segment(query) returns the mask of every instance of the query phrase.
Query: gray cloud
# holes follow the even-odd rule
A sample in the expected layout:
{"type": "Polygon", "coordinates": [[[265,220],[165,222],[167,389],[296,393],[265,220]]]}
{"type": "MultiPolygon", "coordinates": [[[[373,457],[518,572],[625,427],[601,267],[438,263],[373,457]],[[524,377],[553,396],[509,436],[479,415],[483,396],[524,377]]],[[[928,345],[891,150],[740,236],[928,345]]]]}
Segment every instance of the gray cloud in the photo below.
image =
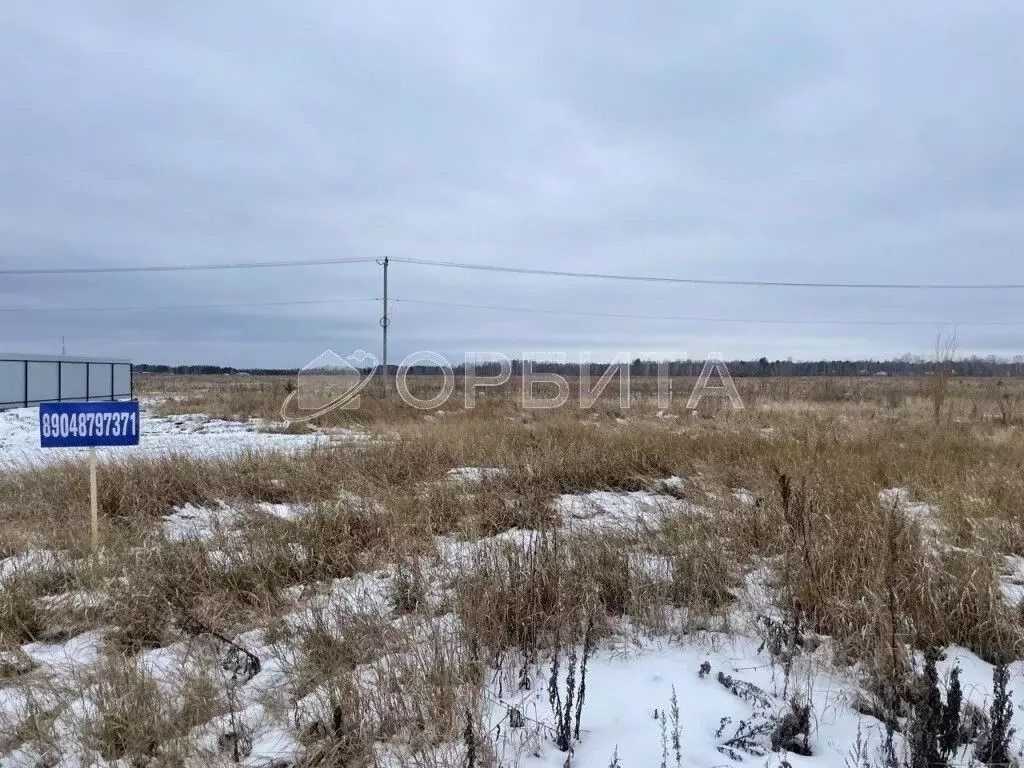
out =
{"type": "MultiPolygon", "coordinates": [[[[1024,283],[1021,218],[1024,207],[1024,106],[1018,97],[1024,6],[1007,0],[978,4],[919,0],[894,6],[776,0],[769,3],[452,2],[426,5],[310,0],[272,8],[229,0],[196,10],[185,3],[91,2],[7,8],[0,42],[0,268],[218,262],[390,255],[574,270],[751,279],[862,282],[1024,283]]],[[[458,357],[467,349],[506,352],[590,350],[596,354],[810,357],[885,356],[928,351],[939,324],[957,322],[963,351],[1012,355],[1022,352],[1018,328],[970,326],[971,321],[1024,319],[1021,292],[887,292],[671,286],[470,273],[394,264],[392,295],[442,302],[707,318],[909,320],[926,325],[895,327],[616,320],[405,304],[394,306],[393,354],[429,348],[458,357]]],[[[115,354],[152,361],[299,366],[323,350],[377,349],[377,306],[366,304],[108,313],[0,312],[0,346],[31,352],[54,351],[65,334],[73,351],[115,354]]],[[[378,268],[363,264],[290,270],[3,279],[0,308],[234,303],[380,295],[378,268]]]]}

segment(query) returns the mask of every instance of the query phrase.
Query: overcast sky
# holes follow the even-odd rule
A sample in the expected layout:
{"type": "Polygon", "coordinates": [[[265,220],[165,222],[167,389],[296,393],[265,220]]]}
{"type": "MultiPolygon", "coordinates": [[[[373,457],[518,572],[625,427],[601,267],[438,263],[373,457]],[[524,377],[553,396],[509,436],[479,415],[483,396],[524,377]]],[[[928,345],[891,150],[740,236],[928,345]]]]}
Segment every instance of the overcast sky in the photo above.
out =
{"type": "MultiPolygon", "coordinates": [[[[550,269],[750,280],[855,282],[1024,283],[1024,4],[1018,0],[870,2],[557,2],[530,0],[399,3],[377,0],[183,3],[181,1],[7,3],[0,26],[0,269],[398,256],[550,269]]],[[[874,291],[684,286],[479,273],[393,263],[391,295],[439,302],[646,315],[816,321],[803,325],[594,318],[405,304],[393,306],[392,360],[424,348],[459,359],[464,351],[646,357],[840,358],[928,353],[940,325],[957,332],[961,352],[1024,354],[1024,326],[970,326],[971,322],[1024,320],[1024,291],[874,291]],[[917,326],[841,326],[835,320],[900,320],[917,326]]],[[[264,302],[380,297],[380,268],[370,263],[327,267],[75,277],[0,277],[0,309],[1,351],[58,352],[62,334],[72,354],[109,354],[153,362],[299,367],[329,348],[343,355],[360,348],[379,354],[379,306],[374,303],[89,313],[30,309],[264,302]]]]}

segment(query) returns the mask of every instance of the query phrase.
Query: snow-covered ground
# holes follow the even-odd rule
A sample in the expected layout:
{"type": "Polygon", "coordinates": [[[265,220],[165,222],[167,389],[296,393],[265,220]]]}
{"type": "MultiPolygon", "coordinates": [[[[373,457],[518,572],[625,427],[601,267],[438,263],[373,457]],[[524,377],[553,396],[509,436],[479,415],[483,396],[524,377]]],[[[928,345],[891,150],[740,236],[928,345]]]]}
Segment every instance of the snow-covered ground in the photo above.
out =
{"type": "Polygon", "coordinates": [[[584,494],[563,494],[556,499],[555,507],[574,532],[614,532],[627,533],[643,530],[657,529],[665,518],[679,514],[685,510],[691,509],[691,505],[666,495],[642,491],[624,493],[616,492],[597,491],[584,494]]]}
{"type": "MultiPolygon", "coordinates": [[[[370,436],[359,430],[333,430],[329,433],[292,435],[265,431],[269,425],[258,422],[242,422],[219,420],[200,414],[160,417],[143,410],[139,446],[98,449],[99,458],[117,458],[129,456],[149,457],[175,453],[210,458],[228,456],[242,452],[291,451],[306,449],[319,442],[332,441],[366,441],[370,436]]],[[[41,449],[37,408],[0,411],[0,467],[11,466],[39,465],[84,455],[84,449],[41,449]]]]}
{"type": "MultiPolygon", "coordinates": [[[[801,768],[843,768],[882,765],[883,724],[869,713],[870,696],[860,671],[836,660],[829,637],[810,636],[780,651],[777,636],[779,615],[766,570],[747,575],[723,621],[701,631],[654,636],[622,619],[616,633],[598,640],[586,662],[586,687],[571,761],[556,745],[558,726],[554,692],[567,709],[570,687],[579,703],[582,669],[576,665],[572,686],[567,678],[573,652],[578,663],[583,650],[562,648],[556,674],[551,654],[533,660],[526,675],[512,656],[490,665],[478,694],[488,748],[503,766],[528,768],[751,765],[801,768]],[[806,705],[809,725],[806,743],[786,741],[780,725],[806,705]]],[[[477,541],[437,536],[435,550],[414,561],[425,595],[425,611],[399,611],[393,600],[406,563],[387,563],[347,578],[288,587],[286,611],[230,640],[203,635],[127,658],[154,681],[164,696],[181,697],[185,680],[208,679],[232,706],[196,728],[188,736],[197,766],[243,765],[252,768],[294,768],[303,753],[303,738],[338,715],[335,694],[324,680],[300,689],[297,670],[304,651],[286,639],[320,631],[339,637],[361,618],[380,622],[403,641],[400,650],[355,667],[361,700],[378,702],[366,709],[372,719],[400,707],[403,692],[385,693],[384,685],[402,665],[424,665],[427,674],[447,647],[456,647],[463,630],[453,606],[454,584],[491,551],[535,547],[543,533],[515,528],[477,541]]],[[[127,768],[129,761],[103,758],[82,736],[99,712],[97,684],[110,655],[103,647],[110,627],[83,632],[63,642],[37,642],[0,650],[0,768],[127,768]],[[29,734],[45,720],[50,745],[6,734],[29,734]]],[[[562,494],[551,501],[565,535],[636,541],[678,516],[712,517],[715,512],[671,495],[689,481],[674,476],[645,491],[562,494]]],[[[141,447],[103,451],[105,456],[150,455],[174,452],[213,457],[244,451],[298,450],[328,439],[367,440],[365,433],[288,435],[259,432],[259,424],[217,421],[204,416],[143,416],[141,447]]],[[[317,512],[314,507],[293,503],[260,503],[248,508],[182,505],[161,520],[164,542],[206,546],[208,557],[230,571],[246,554],[240,542],[248,514],[261,513],[289,525],[317,512]]],[[[0,412],[0,464],[38,464],[76,452],[39,450],[35,409],[0,412]]],[[[964,648],[950,646],[937,664],[941,688],[957,666],[965,700],[986,711],[992,700],[992,666],[964,648]]],[[[408,743],[395,739],[378,744],[378,765],[465,766],[466,739],[436,744],[412,755],[408,743]]],[[[18,575],[57,570],[67,555],[39,548],[0,559],[0,587],[18,575]]],[[[671,557],[631,547],[628,562],[633,576],[656,584],[674,579],[671,557]]],[[[930,531],[935,510],[892,488],[879,496],[930,531]]],[[[109,599],[102,583],[93,588],[40,597],[40,605],[97,606],[109,599]]],[[[502,474],[500,467],[453,468],[442,482],[463,485],[467,494],[502,474]]],[[[1013,603],[1024,593],[1024,558],[1007,557],[1001,591],[1013,603]]],[[[1024,661],[1010,666],[1010,694],[1017,705],[1024,701],[1024,661]]],[[[758,502],[750,491],[736,487],[725,502],[749,507],[758,502]]],[[[379,502],[350,495],[350,502],[385,513],[379,502]]],[[[970,763],[973,747],[964,746],[949,764],[970,763]]],[[[1024,710],[1014,707],[1013,723],[1024,732],[1024,710]]],[[[1011,746],[1019,754],[1024,743],[1016,737],[1011,746]]],[[[893,744],[902,756],[902,735],[893,744]]],[[[295,551],[298,563],[309,551],[295,551]]]]}
{"type": "MultiPolygon", "coordinates": [[[[571,761],[554,743],[558,722],[551,705],[551,658],[540,659],[525,682],[515,661],[489,671],[483,689],[484,724],[500,765],[539,768],[618,765],[625,766],[723,766],[736,764],[828,768],[882,764],[883,723],[862,711],[866,694],[856,669],[835,665],[828,637],[794,652],[790,664],[773,653],[761,622],[763,583],[749,576],[730,617],[731,633],[699,632],[672,638],[654,637],[626,625],[619,639],[599,641],[587,663],[585,699],[571,761]],[[803,704],[810,708],[809,757],[777,749],[782,719],[803,704]]],[[[211,674],[236,700],[236,709],[197,728],[193,734],[200,766],[235,765],[224,749],[224,734],[237,733],[244,743],[240,764],[251,768],[292,767],[302,750],[298,729],[331,720],[330,692],[321,686],[300,696],[293,677],[299,650],[266,641],[266,630],[256,629],[234,639],[259,659],[259,668],[244,673],[227,669],[223,646],[179,643],[140,654],[135,661],[170,696],[191,676],[211,674]]],[[[335,581],[300,597],[284,620],[291,628],[331,627],[333,622],[359,615],[381,619],[412,641],[405,651],[357,667],[356,676],[368,697],[380,695],[379,684],[403,663],[429,663],[439,637],[455,637],[459,630],[457,617],[443,611],[445,584],[466,568],[467,559],[442,557],[425,562],[425,575],[436,595],[433,617],[395,615],[390,602],[396,571],[392,566],[335,581]]],[[[0,733],[23,725],[42,704],[54,705],[61,690],[73,694],[52,727],[68,740],[59,744],[60,762],[40,763],[40,751],[22,746],[0,757],[0,768],[35,768],[42,763],[60,768],[122,768],[126,763],[108,761],[77,741],[83,722],[95,716],[94,690],[79,685],[101,664],[103,631],[90,631],[59,644],[33,643],[21,647],[19,656],[37,666],[32,675],[53,685],[28,697],[22,687],[0,685],[0,733]]],[[[986,711],[992,699],[992,666],[961,647],[948,647],[937,665],[941,687],[957,666],[965,700],[986,711]]],[[[380,765],[465,765],[465,744],[454,741],[433,747],[429,760],[421,753],[414,759],[401,742],[379,744],[380,765]]],[[[188,521],[198,523],[189,536],[210,540],[231,529],[233,511],[184,507],[164,521],[170,533],[188,521]]],[[[617,520],[647,518],[650,499],[634,493],[596,499],[617,520]]],[[[490,547],[530,546],[534,538],[521,531],[459,544],[466,556],[490,547]]],[[[1010,692],[1015,702],[1024,701],[1024,662],[1010,666],[1010,692]]],[[[563,648],[557,685],[564,704],[567,693],[567,650],[563,648]]],[[[277,504],[264,511],[286,520],[303,514],[300,508],[277,504]]],[[[972,749],[965,746],[951,763],[969,764],[972,749]]],[[[1017,706],[1013,724],[1024,728],[1024,715],[1017,706]]],[[[899,754],[904,748],[899,733],[893,742],[899,754]]],[[[454,543],[440,538],[439,551],[454,543]]],[[[580,505],[596,501],[581,495],[580,505]]],[[[558,505],[572,507],[563,496],[558,505]]]]}

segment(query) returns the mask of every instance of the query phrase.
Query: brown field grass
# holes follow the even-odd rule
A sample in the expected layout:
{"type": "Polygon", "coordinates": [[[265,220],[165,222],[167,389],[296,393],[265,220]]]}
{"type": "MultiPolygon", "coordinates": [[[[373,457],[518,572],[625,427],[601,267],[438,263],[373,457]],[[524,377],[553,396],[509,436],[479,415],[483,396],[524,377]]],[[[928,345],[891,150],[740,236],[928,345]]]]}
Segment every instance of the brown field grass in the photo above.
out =
{"type": "MultiPolygon", "coordinates": [[[[737,379],[747,409],[740,412],[708,402],[694,415],[683,409],[684,394],[666,411],[655,404],[653,382],[641,382],[628,410],[606,397],[594,408],[526,412],[516,406],[516,385],[486,392],[473,411],[446,405],[443,414],[418,411],[373,393],[358,411],[334,412],[317,425],[357,426],[381,437],[362,444],[323,446],[298,455],[265,453],[209,461],[186,456],[109,462],[100,467],[104,556],[90,560],[87,528],[68,521],[88,519],[86,474],[70,462],[0,476],[0,551],[6,554],[43,549],[61,553],[54,567],[14,574],[0,592],[0,650],[111,626],[100,711],[88,731],[106,755],[143,754],[154,745],[126,714],[161,698],[155,683],[123,664],[138,652],[215,632],[231,637],[264,626],[298,643],[303,691],[325,686],[329,714],[303,726],[313,765],[346,765],[368,760],[372,744],[404,734],[415,742],[457,738],[480,711],[474,688],[486,665],[504,657],[535,660],[554,644],[581,639],[582,625],[607,635],[626,617],[633,626],[670,634],[721,625],[751,575],[762,573],[782,609],[808,630],[832,638],[842,659],[861,662],[880,682],[895,683],[909,674],[895,648],[962,644],[987,659],[1024,657],[1022,613],[999,593],[1003,556],[1024,554],[1024,450],[1017,405],[1024,397],[1022,381],[951,380],[937,422],[927,379],[737,379]],[[654,528],[577,534],[557,527],[552,502],[559,494],[643,490],[667,492],[686,503],[654,528]],[[295,629],[274,624],[295,605],[292,593],[383,568],[397,568],[387,616],[351,616],[295,629]],[[437,561],[437,536],[469,541],[514,530],[540,531],[527,547],[485,548],[443,586],[449,591],[439,603],[426,598],[424,568],[437,561]],[[166,540],[158,523],[177,506],[224,504],[243,510],[245,524],[208,544],[166,540]],[[430,654],[388,629],[395,615],[419,620],[449,612],[459,619],[460,633],[433,637],[430,654]],[[396,653],[401,658],[370,691],[358,689],[352,670],[396,653]],[[310,513],[285,522],[260,512],[259,502],[308,504],[310,513]],[[444,480],[457,467],[501,468],[470,489],[444,480]],[[661,580],[633,567],[633,553],[664,557],[669,575],[661,580]],[[103,601],[71,607],[46,596],[104,590],[103,601]],[[879,492],[898,487],[922,505],[912,514],[879,492]],[[751,504],[733,497],[739,487],[750,493],[751,504]],[[667,490],[662,480],[675,476],[683,482],[667,490]],[[406,697],[396,710],[394,690],[406,697]]],[[[214,417],[275,419],[289,385],[286,378],[138,376],[138,392],[162,413],[204,413],[214,417]]],[[[181,704],[153,706],[151,726],[171,742],[227,705],[201,680],[181,704]]],[[[437,380],[416,380],[416,391],[429,398],[437,380]]],[[[672,390],[687,393],[693,382],[677,379],[672,390]]]]}

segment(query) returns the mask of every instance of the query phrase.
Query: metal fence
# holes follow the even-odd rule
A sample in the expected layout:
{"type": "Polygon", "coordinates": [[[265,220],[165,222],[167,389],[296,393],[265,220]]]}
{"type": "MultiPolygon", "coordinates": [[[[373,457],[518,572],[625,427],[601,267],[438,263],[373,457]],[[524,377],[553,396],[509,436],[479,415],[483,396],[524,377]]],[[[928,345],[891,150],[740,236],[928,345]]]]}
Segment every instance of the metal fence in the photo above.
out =
{"type": "Polygon", "coordinates": [[[46,356],[0,353],[0,409],[36,406],[43,402],[83,402],[103,400],[131,399],[133,395],[133,369],[131,361],[84,357],[46,356]]]}

